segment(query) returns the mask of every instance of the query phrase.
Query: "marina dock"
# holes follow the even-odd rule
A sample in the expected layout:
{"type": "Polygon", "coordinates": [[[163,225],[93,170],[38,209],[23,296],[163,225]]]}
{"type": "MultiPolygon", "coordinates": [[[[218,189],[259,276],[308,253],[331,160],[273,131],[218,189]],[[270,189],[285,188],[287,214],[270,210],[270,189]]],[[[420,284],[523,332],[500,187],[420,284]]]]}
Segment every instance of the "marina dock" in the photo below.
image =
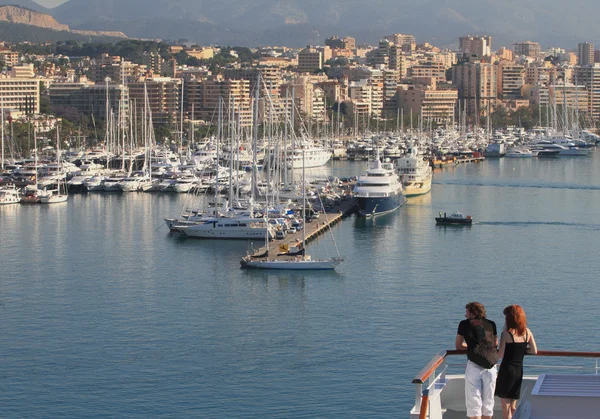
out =
{"type": "MultiPolygon", "coordinates": [[[[336,224],[346,217],[354,213],[356,209],[356,198],[351,198],[342,201],[332,209],[320,214],[319,217],[305,222],[305,245],[312,241],[322,234],[326,233],[330,227],[336,224]]],[[[255,249],[252,255],[261,255],[268,254],[262,258],[275,259],[282,259],[282,260],[294,258],[296,256],[287,255],[287,250],[302,245],[302,230],[292,233],[287,233],[283,239],[270,241],[268,245],[255,249]]]]}

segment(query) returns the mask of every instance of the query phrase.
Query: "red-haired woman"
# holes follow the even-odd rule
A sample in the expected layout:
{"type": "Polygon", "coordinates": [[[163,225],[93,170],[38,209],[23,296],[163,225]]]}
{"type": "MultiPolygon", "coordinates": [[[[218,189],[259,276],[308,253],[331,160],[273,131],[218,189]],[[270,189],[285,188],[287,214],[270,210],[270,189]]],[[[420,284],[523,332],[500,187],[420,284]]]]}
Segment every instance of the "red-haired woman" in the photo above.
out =
{"type": "Polygon", "coordinates": [[[537,348],[533,333],[527,328],[526,314],[520,305],[512,305],[505,308],[503,312],[505,316],[505,329],[501,335],[499,350],[499,355],[502,360],[498,374],[495,392],[495,395],[501,398],[502,406],[503,419],[511,419],[516,409],[516,404],[520,396],[523,373],[523,359],[525,354],[537,354],[537,348]]]}

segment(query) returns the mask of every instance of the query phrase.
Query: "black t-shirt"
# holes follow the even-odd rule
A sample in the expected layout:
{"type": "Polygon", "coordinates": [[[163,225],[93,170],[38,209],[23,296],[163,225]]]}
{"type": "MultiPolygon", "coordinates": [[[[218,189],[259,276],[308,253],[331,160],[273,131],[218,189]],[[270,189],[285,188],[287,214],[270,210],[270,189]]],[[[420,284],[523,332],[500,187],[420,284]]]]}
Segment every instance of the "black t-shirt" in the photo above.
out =
{"type": "Polygon", "coordinates": [[[460,322],[457,333],[465,338],[467,346],[467,358],[471,361],[480,366],[487,369],[493,367],[494,363],[490,362],[485,356],[486,352],[495,351],[495,344],[497,333],[496,323],[487,319],[467,319],[460,322]]]}

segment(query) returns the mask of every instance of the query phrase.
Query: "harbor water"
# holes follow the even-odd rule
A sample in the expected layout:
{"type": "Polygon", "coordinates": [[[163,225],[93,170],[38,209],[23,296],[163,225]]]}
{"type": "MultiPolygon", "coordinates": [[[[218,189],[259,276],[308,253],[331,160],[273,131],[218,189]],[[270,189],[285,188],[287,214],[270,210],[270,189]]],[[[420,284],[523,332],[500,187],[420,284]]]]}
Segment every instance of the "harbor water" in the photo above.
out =
{"type": "MultiPolygon", "coordinates": [[[[240,270],[238,261],[248,248],[248,242],[188,240],[169,234],[161,218],[178,214],[185,196],[150,194],[90,194],[71,196],[67,204],[0,207],[0,417],[64,418],[139,417],[290,418],[407,417],[414,400],[413,376],[441,349],[451,349],[467,302],[475,300],[486,304],[488,317],[502,325],[502,309],[516,302],[524,307],[540,350],[597,350],[596,301],[600,268],[600,150],[588,157],[535,159],[494,159],[435,171],[431,194],[411,199],[395,213],[371,219],[350,217],[333,227],[333,237],[346,261],[333,273],[256,272],[240,270]],[[474,218],[472,227],[436,227],[434,216],[459,209],[474,218]]],[[[332,162],[320,173],[341,176],[360,175],[366,168],[366,162],[332,162]]],[[[307,246],[311,255],[336,255],[332,238],[325,234],[307,246]]]]}

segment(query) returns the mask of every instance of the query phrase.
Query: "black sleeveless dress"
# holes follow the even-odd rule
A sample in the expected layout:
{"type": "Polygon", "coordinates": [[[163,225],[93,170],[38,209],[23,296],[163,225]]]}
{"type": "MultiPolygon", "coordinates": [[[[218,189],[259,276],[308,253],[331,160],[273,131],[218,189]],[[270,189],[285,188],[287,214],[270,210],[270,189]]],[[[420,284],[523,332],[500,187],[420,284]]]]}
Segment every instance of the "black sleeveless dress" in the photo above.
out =
{"type": "Polygon", "coordinates": [[[495,396],[507,399],[519,399],[520,395],[523,376],[523,361],[528,345],[528,338],[526,332],[525,342],[515,342],[513,334],[509,332],[513,342],[507,342],[505,346],[505,353],[500,366],[497,378],[495,396]]]}

